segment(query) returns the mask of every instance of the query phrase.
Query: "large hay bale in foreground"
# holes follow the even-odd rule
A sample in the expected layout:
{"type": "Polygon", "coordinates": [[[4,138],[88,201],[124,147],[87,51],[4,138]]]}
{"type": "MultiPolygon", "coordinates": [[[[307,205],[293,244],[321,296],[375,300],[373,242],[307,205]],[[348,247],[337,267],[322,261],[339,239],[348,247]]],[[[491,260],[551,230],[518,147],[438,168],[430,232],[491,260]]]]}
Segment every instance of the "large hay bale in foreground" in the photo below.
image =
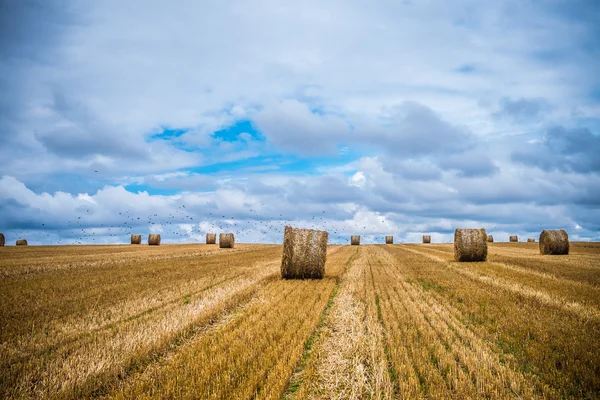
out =
{"type": "Polygon", "coordinates": [[[509,241],[512,242],[518,242],[518,236],[514,235],[513,235],[509,237],[509,241]]]}
{"type": "Polygon", "coordinates": [[[219,235],[219,247],[222,248],[234,248],[235,243],[234,234],[232,233],[223,233],[219,235]]]}
{"type": "Polygon", "coordinates": [[[328,232],[316,230],[294,228],[290,226],[286,226],[284,231],[283,252],[281,268],[281,274],[283,279],[322,279],[324,274],[326,258],[328,237],[328,232]]]}
{"type": "Polygon", "coordinates": [[[0,247],[6,246],[5,245],[5,238],[3,234],[1,232],[0,235],[0,247]]]}
{"type": "Polygon", "coordinates": [[[493,235],[488,235],[487,238],[487,242],[494,242],[494,240],[493,235]]]}
{"type": "Polygon", "coordinates": [[[160,234],[149,234],[148,237],[148,245],[160,245],[161,239],[161,238],[160,234]]]}
{"type": "Polygon", "coordinates": [[[360,245],[360,236],[358,235],[352,235],[351,238],[351,245],[360,245]]]}
{"type": "Polygon", "coordinates": [[[539,243],[540,253],[544,255],[565,255],[569,254],[569,247],[570,245],[568,235],[566,231],[561,229],[562,230],[543,230],[540,235],[539,239],[539,243]]]}
{"type": "Polygon", "coordinates": [[[23,239],[18,239],[20,240],[16,240],[16,246],[27,246],[28,244],[27,240],[23,239]]]}
{"type": "Polygon", "coordinates": [[[206,236],[206,244],[216,244],[216,234],[214,233],[207,233],[206,236]]]}
{"type": "Polygon", "coordinates": [[[454,251],[455,261],[462,262],[466,262],[485,261],[487,257],[487,235],[485,229],[481,228],[482,229],[456,229],[454,237],[454,251]]]}
{"type": "Polygon", "coordinates": [[[528,238],[527,241],[529,243],[535,243],[535,239],[533,238],[528,238]]]}
{"type": "Polygon", "coordinates": [[[385,243],[388,244],[393,244],[393,236],[386,236],[385,239],[385,243]]]}
{"type": "Polygon", "coordinates": [[[426,244],[431,243],[431,236],[429,235],[423,235],[422,239],[422,243],[426,244]]]}
{"type": "Polygon", "coordinates": [[[142,235],[140,234],[132,234],[131,237],[131,244],[141,244],[142,242],[142,235]]]}

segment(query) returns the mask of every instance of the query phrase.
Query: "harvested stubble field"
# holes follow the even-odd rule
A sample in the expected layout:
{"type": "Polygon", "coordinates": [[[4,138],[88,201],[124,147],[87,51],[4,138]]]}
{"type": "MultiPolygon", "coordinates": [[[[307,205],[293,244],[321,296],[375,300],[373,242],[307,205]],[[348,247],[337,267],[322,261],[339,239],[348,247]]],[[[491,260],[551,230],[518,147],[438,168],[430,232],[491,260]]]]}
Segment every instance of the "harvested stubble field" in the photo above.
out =
{"type": "Polygon", "coordinates": [[[359,398],[598,398],[600,392],[600,244],[572,243],[569,256],[540,256],[537,243],[490,243],[487,263],[455,263],[451,244],[409,245],[329,246],[324,280],[280,280],[281,245],[236,245],[235,249],[220,249],[214,245],[15,247],[0,248],[0,398],[161,398],[268,399],[359,398]]]}

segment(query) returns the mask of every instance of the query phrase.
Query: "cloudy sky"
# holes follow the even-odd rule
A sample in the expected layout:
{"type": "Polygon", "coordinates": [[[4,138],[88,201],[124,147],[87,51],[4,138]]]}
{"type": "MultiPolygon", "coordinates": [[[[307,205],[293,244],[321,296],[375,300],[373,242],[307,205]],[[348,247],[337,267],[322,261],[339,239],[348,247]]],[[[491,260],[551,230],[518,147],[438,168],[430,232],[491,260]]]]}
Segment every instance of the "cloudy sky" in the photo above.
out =
{"type": "Polygon", "coordinates": [[[326,229],[333,243],[348,243],[350,234],[361,234],[364,242],[381,242],[384,235],[394,235],[396,242],[417,242],[425,232],[435,241],[450,241],[456,227],[484,227],[501,242],[511,234],[537,238],[541,229],[565,228],[573,240],[600,240],[600,2],[593,0],[414,1],[312,0],[285,2],[270,0],[178,1],[136,1],[0,0],[0,229],[9,244],[22,237],[32,244],[83,243],[127,243],[130,233],[160,232],[164,243],[201,242],[206,232],[234,232],[238,242],[281,242],[283,225],[326,229]]]}

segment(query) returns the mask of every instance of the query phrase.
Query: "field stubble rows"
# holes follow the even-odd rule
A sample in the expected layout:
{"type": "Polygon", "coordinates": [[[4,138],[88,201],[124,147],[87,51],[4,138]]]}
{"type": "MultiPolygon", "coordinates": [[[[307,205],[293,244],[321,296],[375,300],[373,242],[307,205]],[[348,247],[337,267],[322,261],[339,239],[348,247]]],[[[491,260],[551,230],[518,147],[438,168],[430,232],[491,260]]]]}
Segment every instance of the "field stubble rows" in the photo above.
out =
{"type": "Polygon", "coordinates": [[[596,244],[573,244],[570,256],[543,257],[532,244],[491,244],[488,263],[454,263],[451,245],[329,246],[325,279],[314,281],[279,280],[281,245],[241,245],[232,251],[204,245],[142,246],[97,246],[0,249],[0,363],[0,398],[268,398],[272,399],[355,398],[593,398],[600,395],[600,311],[600,247],[596,244]]]}

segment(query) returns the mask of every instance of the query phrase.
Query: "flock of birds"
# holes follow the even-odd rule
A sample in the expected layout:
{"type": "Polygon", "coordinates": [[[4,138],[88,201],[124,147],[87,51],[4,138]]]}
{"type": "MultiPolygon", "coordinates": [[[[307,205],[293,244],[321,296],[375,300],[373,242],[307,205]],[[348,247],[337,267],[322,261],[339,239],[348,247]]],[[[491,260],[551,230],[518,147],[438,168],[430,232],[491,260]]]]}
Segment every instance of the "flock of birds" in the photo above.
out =
{"type": "MultiPolygon", "coordinates": [[[[250,209],[242,218],[222,213],[210,212],[202,218],[198,218],[197,214],[188,212],[184,204],[174,211],[164,215],[157,213],[141,215],[132,208],[118,213],[116,220],[98,223],[98,219],[89,208],[82,210],[78,216],[67,221],[66,226],[52,231],[46,229],[46,223],[41,223],[38,229],[23,230],[17,233],[19,237],[31,239],[31,243],[50,244],[95,244],[128,243],[131,234],[161,233],[164,243],[190,243],[203,241],[205,234],[209,232],[220,233],[234,233],[238,242],[279,243],[283,237],[284,227],[290,225],[296,227],[329,231],[329,243],[348,243],[350,234],[346,229],[359,234],[367,230],[368,226],[356,222],[350,225],[346,224],[343,232],[339,225],[327,220],[325,210],[302,221],[283,218],[283,214],[269,219],[260,216],[258,210],[250,209]]],[[[376,242],[384,242],[385,235],[373,237],[376,242]]]]}

